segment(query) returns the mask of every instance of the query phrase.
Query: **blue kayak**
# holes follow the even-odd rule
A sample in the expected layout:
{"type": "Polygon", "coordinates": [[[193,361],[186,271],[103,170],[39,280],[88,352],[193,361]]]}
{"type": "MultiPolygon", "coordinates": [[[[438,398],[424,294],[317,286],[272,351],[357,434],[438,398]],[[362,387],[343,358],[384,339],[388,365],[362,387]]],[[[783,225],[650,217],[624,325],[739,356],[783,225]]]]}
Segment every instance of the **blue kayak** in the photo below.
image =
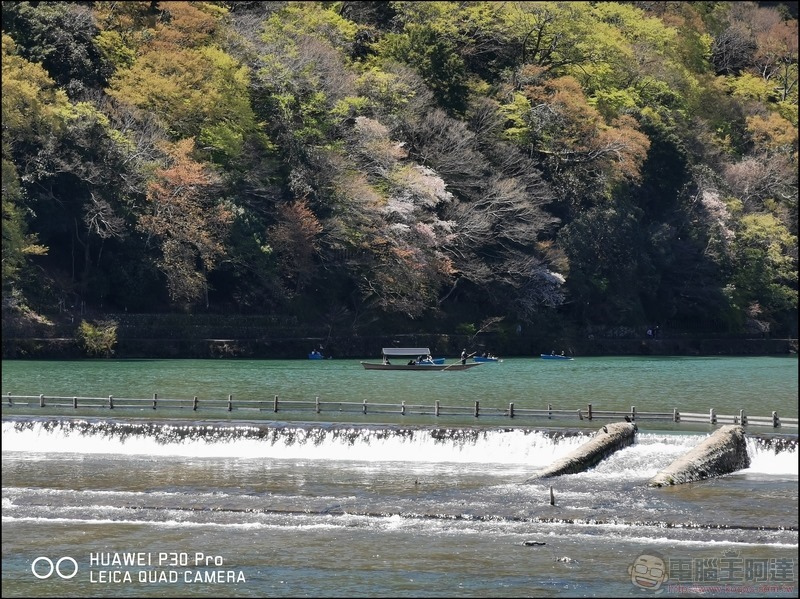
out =
{"type": "Polygon", "coordinates": [[[541,359],[560,360],[573,360],[573,358],[569,356],[552,354],[541,354],[541,359]]]}

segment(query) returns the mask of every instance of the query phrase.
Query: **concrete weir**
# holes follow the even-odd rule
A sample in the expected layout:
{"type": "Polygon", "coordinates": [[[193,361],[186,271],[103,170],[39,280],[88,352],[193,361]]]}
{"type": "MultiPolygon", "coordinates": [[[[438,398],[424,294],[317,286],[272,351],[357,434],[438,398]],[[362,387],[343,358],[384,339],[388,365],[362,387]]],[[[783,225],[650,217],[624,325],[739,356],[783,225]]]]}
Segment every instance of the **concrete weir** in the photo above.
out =
{"type": "Polygon", "coordinates": [[[658,487],[675,485],[715,477],[749,467],[750,463],[747,447],[744,428],[738,425],[728,425],[720,428],[697,446],[673,462],[650,480],[647,486],[658,487]]]}
{"type": "Polygon", "coordinates": [[[556,461],[552,465],[529,478],[526,482],[568,474],[573,474],[585,471],[594,466],[607,457],[617,451],[634,443],[637,429],[636,424],[623,422],[605,425],[598,431],[592,439],[568,455],[556,461]]]}

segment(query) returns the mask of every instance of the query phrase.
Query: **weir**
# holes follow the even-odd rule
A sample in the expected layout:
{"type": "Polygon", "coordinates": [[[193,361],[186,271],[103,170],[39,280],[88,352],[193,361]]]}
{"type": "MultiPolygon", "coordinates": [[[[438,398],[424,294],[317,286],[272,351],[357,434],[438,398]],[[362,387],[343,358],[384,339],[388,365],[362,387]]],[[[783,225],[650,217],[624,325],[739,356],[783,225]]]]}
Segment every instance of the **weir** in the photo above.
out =
{"type": "Polygon", "coordinates": [[[660,472],[649,481],[648,485],[654,487],[668,486],[701,480],[726,474],[750,467],[750,459],[748,453],[744,427],[732,425],[720,428],[696,447],[682,456],[660,472]]]}
{"type": "MultiPolygon", "coordinates": [[[[40,427],[43,431],[90,436],[96,434],[117,439],[123,442],[132,438],[149,438],[161,444],[201,440],[208,443],[247,440],[255,440],[288,445],[297,444],[319,445],[324,442],[337,441],[350,445],[359,440],[409,439],[423,437],[439,443],[448,442],[459,445],[472,443],[492,432],[490,428],[468,427],[408,426],[379,424],[284,422],[274,421],[268,423],[184,420],[156,421],[125,420],[114,418],[22,417],[3,417],[3,422],[10,422],[19,430],[40,427]]],[[[556,440],[584,435],[585,431],[578,429],[522,429],[518,429],[524,436],[533,433],[556,440]]]]}
{"type": "MultiPolygon", "coordinates": [[[[573,429],[544,429],[521,427],[439,427],[328,423],[308,423],[225,421],[152,421],[91,418],[81,419],[63,417],[7,417],[3,416],[3,451],[34,453],[64,452],[68,453],[185,456],[196,458],[305,459],[317,462],[347,461],[484,464],[494,464],[516,470],[514,477],[521,485],[532,474],[549,468],[556,459],[593,441],[593,431],[573,429]]],[[[635,444],[620,455],[619,468],[624,471],[649,470],[640,478],[643,486],[657,469],[650,470],[653,464],[653,446],[663,446],[657,452],[658,468],[663,468],[698,444],[706,436],[645,433],[636,432],[635,444]]],[[[797,475],[797,435],[747,435],[747,447],[753,467],[768,473],[782,472],[797,475]]]]}
{"type": "Polygon", "coordinates": [[[532,482],[540,479],[583,472],[594,466],[615,452],[634,443],[637,429],[636,424],[624,422],[625,423],[614,423],[603,426],[592,439],[568,455],[557,461],[549,467],[529,478],[526,482],[532,482]]]}
{"type": "Polygon", "coordinates": [[[298,459],[317,461],[353,460],[361,461],[457,463],[497,463],[522,467],[533,463],[539,467],[556,445],[578,446],[586,434],[577,430],[542,430],[522,428],[440,427],[329,423],[325,424],[276,422],[264,423],[192,421],[125,421],[117,419],[23,418],[3,419],[4,451],[104,453],[140,454],[172,456],[298,459]]]}

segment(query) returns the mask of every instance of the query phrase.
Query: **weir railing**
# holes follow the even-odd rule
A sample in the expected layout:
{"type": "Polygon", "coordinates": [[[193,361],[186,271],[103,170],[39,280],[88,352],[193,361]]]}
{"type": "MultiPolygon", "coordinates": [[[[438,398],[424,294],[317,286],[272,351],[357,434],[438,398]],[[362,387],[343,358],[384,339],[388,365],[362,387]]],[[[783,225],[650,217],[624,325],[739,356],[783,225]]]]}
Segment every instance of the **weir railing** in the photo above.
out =
{"type": "Polygon", "coordinates": [[[717,425],[739,424],[745,426],[798,429],[798,417],[779,417],[776,411],[767,416],[747,415],[743,409],[734,414],[718,414],[714,408],[705,413],[680,411],[646,412],[638,411],[634,405],[628,410],[595,410],[591,404],[579,409],[558,409],[549,404],[544,408],[519,408],[512,402],[502,407],[481,405],[480,400],[461,406],[443,405],[437,400],[433,404],[387,403],[369,402],[323,401],[317,396],[312,400],[280,399],[278,395],[266,400],[234,399],[232,395],[222,398],[200,399],[196,396],[189,398],[162,398],[155,394],[151,398],[97,397],[27,395],[14,395],[9,392],[5,395],[4,407],[25,407],[112,410],[178,410],[184,412],[209,412],[220,411],[245,413],[295,413],[310,412],[316,414],[330,413],[375,414],[392,414],[401,416],[468,417],[491,419],[527,420],[532,419],[561,420],[625,420],[633,422],[691,423],[717,425]]]}

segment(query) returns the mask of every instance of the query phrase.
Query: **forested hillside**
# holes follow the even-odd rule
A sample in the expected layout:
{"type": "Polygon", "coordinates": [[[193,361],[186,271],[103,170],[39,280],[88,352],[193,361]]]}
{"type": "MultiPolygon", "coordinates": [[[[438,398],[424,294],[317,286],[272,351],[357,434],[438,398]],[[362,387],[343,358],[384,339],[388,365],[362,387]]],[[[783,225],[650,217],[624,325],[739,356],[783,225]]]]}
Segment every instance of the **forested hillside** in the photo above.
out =
{"type": "Polygon", "coordinates": [[[269,315],[308,325],[384,331],[535,327],[648,326],[797,335],[798,16],[778,2],[150,2],[2,2],[2,104],[3,314],[56,318],[58,314],[163,313],[269,315]]]}

